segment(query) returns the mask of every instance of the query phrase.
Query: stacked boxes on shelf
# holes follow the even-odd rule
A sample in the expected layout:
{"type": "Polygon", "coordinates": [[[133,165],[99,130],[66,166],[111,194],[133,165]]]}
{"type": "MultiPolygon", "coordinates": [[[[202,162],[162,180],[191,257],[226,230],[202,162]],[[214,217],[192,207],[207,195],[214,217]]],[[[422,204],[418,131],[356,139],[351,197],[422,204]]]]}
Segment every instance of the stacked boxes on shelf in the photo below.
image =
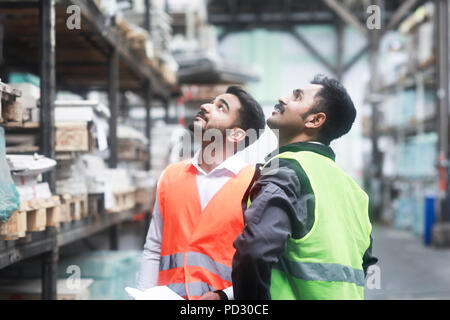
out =
{"type": "MultiPolygon", "coordinates": [[[[2,219],[0,223],[0,238],[3,240],[14,240],[25,236],[26,231],[42,231],[48,226],[59,226],[59,221],[60,205],[59,198],[52,195],[48,184],[41,182],[41,174],[53,168],[56,164],[55,160],[36,155],[22,155],[6,154],[5,149],[6,140],[3,127],[1,128],[0,151],[2,159],[2,195],[1,212],[8,208],[5,197],[11,193],[7,192],[6,185],[11,182],[13,189],[7,189],[16,195],[18,206],[6,216],[2,215],[2,219]]],[[[26,106],[36,106],[36,102],[27,100],[19,101],[18,98],[22,97],[22,91],[15,89],[8,85],[0,83],[0,90],[2,106],[2,124],[8,127],[22,127],[25,113],[22,102],[26,102],[26,106]]],[[[33,87],[23,85],[21,88],[26,90],[33,87]]]]}
{"type": "Polygon", "coordinates": [[[0,124],[8,126],[14,126],[18,125],[18,126],[22,125],[23,116],[22,115],[22,106],[19,99],[22,95],[22,91],[15,89],[12,87],[1,82],[0,83],[0,124]]]}
{"type": "Polygon", "coordinates": [[[398,145],[398,150],[397,167],[396,171],[400,177],[409,178],[422,178],[433,177],[437,174],[435,168],[437,161],[437,134],[433,132],[412,137],[406,140],[405,142],[398,145]]]}
{"type": "Polygon", "coordinates": [[[88,196],[89,192],[85,176],[80,173],[80,157],[84,154],[91,153],[99,150],[100,145],[102,149],[106,149],[106,128],[102,124],[106,123],[109,115],[109,110],[97,101],[89,101],[67,100],[65,101],[55,101],[55,135],[56,141],[55,150],[57,154],[58,166],[56,172],[56,191],[61,197],[63,204],[63,221],[68,222],[84,218],[89,215],[88,196]]]}
{"type": "Polygon", "coordinates": [[[433,48],[434,32],[433,27],[434,9],[434,5],[432,2],[428,2],[417,9],[414,14],[407,18],[399,27],[399,31],[407,37],[407,52],[410,59],[409,65],[409,69],[413,70],[417,68],[426,67],[430,65],[434,60],[433,48]]]}
{"type": "Polygon", "coordinates": [[[433,122],[436,117],[436,97],[433,79],[433,43],[434,39],[433,28],[433,3],[429,2],[416,10],[414,14],[404,20],[394,38],[400,50],[384,50],[384,57],[393,61],[392,57],[397,55],[396,65],[390,67],[389,71],[396,76],[387,83],[384,83],[385,87],[381,93],[386,97],[381,106],[383,122],[380,126],[381,132],[390,135],[385,139],[392,139],[385,151],[383,167],[386,188],[391,190],[395,189],[397,196],[392,196],[391,192],[385,192],[388,198],[385,202],[387,212],[392,211],[391,221],[396,228],[407,229],[418,235],[422,235],[424,231],[425,196],[436,195],[437,191],[437,150],[438,136],[434,129],[433,122]],[[388,207],[393,203],[393,208],[388,207]],[[400,59],[399,53],[403,54],[400,59]]]}

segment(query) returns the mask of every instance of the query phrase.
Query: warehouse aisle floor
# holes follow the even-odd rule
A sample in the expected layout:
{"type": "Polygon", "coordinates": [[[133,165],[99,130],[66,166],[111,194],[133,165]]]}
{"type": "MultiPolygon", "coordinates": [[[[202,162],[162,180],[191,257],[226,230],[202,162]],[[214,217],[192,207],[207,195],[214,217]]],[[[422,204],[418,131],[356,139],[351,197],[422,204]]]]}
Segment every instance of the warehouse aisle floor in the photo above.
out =
{"type": "Polygon", "coordinates": [[[378,266],[380,267],[381,283],[381,288],[369,290],[366,285],[365,294],[366,298],[371,300],[376,299],[450,299],[450,248],[443,249],[439,249],[432,247],[427,247],[423,245],[422,239],[406,231],[396,230],[377,225],[374,229],[373,235],[374,239],[373,250],[374,255],[379,258],[378,266]]]}

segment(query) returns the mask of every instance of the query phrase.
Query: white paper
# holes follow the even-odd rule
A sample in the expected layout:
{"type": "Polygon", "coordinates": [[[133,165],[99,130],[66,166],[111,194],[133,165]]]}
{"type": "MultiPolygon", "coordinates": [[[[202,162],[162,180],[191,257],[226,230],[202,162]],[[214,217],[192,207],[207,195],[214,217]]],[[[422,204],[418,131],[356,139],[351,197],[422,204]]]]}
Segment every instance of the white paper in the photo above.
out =
{"type": "Polygon", "coordinates": [[[125,290],[130,296],[136,300],[185,300],[172,290],[166,286],[157,286],[148,289],[144,291],[126,286],[125,290]]]}

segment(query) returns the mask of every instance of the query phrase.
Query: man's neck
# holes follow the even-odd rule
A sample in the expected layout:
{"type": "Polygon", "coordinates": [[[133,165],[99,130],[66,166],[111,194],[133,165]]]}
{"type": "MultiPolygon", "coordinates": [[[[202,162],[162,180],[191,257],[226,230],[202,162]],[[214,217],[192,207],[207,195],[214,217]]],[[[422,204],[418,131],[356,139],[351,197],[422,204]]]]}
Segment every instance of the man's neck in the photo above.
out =
{"type": "Polygon", "coordinates": [[[312,137],[304,134],[302,134],[292,137],[280,137],[279,140],[279,147],[294,143],[301,142],[316,142],[320,143],[316,137],[312,137]]]}
{"type": "Polygon", "coordinates": [[[226,152],[226,148],[223,148],[222,152],[223,153],[219,154],[214,151],[207,150],[207,153],[205,147],[202,147],[199,154],[198,164],[201,169],[206,173],[208,173],[215,169],[217,167],[230,157],[234,155],[232,154],[227,154],[226,152]],[[205,158],[206,155],[206,160],[205,158]]]}

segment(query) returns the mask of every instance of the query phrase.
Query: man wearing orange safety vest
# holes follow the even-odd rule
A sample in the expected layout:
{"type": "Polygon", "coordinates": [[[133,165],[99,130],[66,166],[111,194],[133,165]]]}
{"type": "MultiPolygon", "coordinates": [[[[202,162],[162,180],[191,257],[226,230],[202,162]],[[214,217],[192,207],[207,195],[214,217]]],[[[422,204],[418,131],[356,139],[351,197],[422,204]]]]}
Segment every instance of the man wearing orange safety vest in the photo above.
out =
{"type": "Polygon", "coordinates": [[[155,205],[149,230],[143,252],[138,280],[138,288],[142,290],[159,285],[165,285],[183,297],[189,299],[234,299],[231,278],[231,268],[234,252],[233,241],[242,231],[244,225],[241,200],[254,174],[254,167],[248,164],[237,154],[238,146],[245,145],[250,131],[256,134],[256,140],[265,125],[264,114],[260,105],[248,93],[238,86],[230,86],[225,93],[218,96],[212,101],[201,106],[193,124],[194,132],[201,132],[201,149],[189,160],[169,165],[162,174],[158,183],[155,205]]]}

